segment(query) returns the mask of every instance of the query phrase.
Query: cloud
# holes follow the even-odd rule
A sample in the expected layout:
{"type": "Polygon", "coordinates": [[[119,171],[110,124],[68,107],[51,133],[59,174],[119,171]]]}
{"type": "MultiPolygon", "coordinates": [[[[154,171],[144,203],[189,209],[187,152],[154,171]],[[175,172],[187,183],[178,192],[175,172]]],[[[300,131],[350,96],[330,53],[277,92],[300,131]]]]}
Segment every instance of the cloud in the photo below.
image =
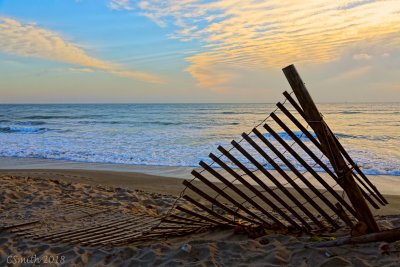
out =
{"type": "Polygon", "coordinates": [[[241,68],[263,69],[272,68],[280,68],[290,63],[315,64],[320,64],[334,61],[340,58],[346,49],[357,47],[363,50],[370,45],[385,52],[399,46],[400,42],[399,34],[400,30],[400,2],[396,0],[380,1],[362,1],[358,0],[330,1],[315,0],[309,1],[275,0],[266,1],[252,0],[242,1],[234,0],[207,1],[203,0],[146,0],[138,3],[134,8],[162,27],[170,26],[176,28],[171,36],[184,41],[197,39],[203,47],[203,51],[187,58],[191,65],[186,69],[197,81],[198,86],[212,88],[228,81],[230,75],[219,70],[230,68],[234,70],[231,75],[241,75],[237,70],[241,68]]]}
{"type": "Polygon", "coordinates": [[[69,71],[76,72],[92,73],[96,71],[95,70],[91,68],[68,68],[69,71]]]}
{"type": "Polygon", "coordinates": [[[113,10],[131,10],[133,9],[129,0],[112,0],[108,3],[108,7],[113,10]]]}
{"type": "Polygon", "coordinates": [[[23,24],[16,20],[8,18],[0,18],[0,52],[25,57],[31,57],[55,61],[79,66],[88,69],[104,71],[121,77],[125,77],[146,82],[155,83],[160,83],[162,79],[155,75],[140,71],[126,70],[115,64],[88,55],[83,49],[76,45],[63,39],[59,34],[39,27],[33,23],[23,24]]]}
{"type": "Polygon", "coordinates": [[[197,86],[203,88],[213,88],[214,91],[225,92],[229,91],[227,85],[234,77],[230,68],[224,64],[219,64],[215,62],[211,54],[206,54],[202,53],[197,55],[191,56],[188,60],[191,64],[187,69],[188,72],[196,75],[197,86]]]}
{"type": "Polygon", "coordinates": [[[367,74],[371,71],[372,67],[372,66],[367,65],[369,66],[363,66],[352,69],[340,74],[340,75],[337,76],[332,78],[331,80],[339,80],[346,81],[356,79],[358,79],[363,76],[367,74]]]}
{"type": "Polygon", "coordinates": [[[365,53],[360,53],[362,54],[357,54],[353,55],[353,59],[356,60],[368,60],[372,58],[373,57],[365,53]]]}

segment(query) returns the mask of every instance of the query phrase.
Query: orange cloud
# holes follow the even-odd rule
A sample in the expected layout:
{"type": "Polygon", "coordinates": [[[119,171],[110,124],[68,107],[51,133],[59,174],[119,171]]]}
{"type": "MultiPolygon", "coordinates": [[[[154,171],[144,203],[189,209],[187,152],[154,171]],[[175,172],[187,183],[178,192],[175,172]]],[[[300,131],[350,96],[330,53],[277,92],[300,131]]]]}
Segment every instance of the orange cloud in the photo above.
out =
{"type": "Polygon", "coordinates": [[[138,6],[147,16],[163,26],[172,19],[178,29],[172,36],[183,41],[197,39],[201,41],[205,51],[186,58],[192,64],[186,69],[196,80],[199,87],[216,88],[229,81],[229,77],[233,75],[241,75],[237,72],[228,74],[224,72],[227,67],[248,68],[256,69],[274,67],[281,67],[291,63],[318,64],[333,61],[341,57],[345,49],[361,47],[366,49],[371,43],[380,49],[380,54],[400,46],[400,2],[396,0],[380,1],[361,1],[357,0],[343,1],[328,1],[316,0],[306,1],[276,0],[266,1],[250,0],[246,1],[224,0],[212,2],[195,0],[178,1],[174,0],[166,1],[149,0],[140,2],[138,6]]]}
{"type": "Polygon", "coordinates": [[[163,80],[155,75],[145,72],[130,70],[126,70],[120,66],[100,59],[95,58],[89,55],[80,47],[65,40],[57,33],[38,27],[34,23],[23,24],[14,19],[6,18],[0,18],[0,51],[6,53],[26,57],[32,57],[61,62],[81,66],[87,69],[104,71],[121,77],[125,77],[146,82],[155,83],[159,83],[163,80]]]}

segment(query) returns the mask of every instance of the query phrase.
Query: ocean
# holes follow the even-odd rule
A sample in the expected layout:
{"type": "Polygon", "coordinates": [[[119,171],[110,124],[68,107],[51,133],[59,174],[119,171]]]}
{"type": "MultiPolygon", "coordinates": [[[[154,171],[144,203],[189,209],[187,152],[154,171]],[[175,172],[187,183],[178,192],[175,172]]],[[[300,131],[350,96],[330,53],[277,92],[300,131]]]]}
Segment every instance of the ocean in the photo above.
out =
{"type": "MultiPolygon", "coordinates": [[[[221,145],[229,149],[231,139],[240,140],[241,132],[249,132],[253,127],[266,118],[271,111],[275,110],[275,104],[14,104],[1,104],[0,109],[0,157],[35,158],[65,160],[81,162],[115,163],[133,165],[166,166],[180,166],[195,167],[201,159],[210,164],[209,153],[220,154],[216,148],[221,145]]],[[[339,104],[317,104],[328,124],[352,157],[366,174],[400,176],[400,103],[341,103],[339,104]]],[[[271,122],[281,137],[289,143],[291,138],[271,122]]],[[[304,142],[309,142],[298,130],[297,135],[301,136],[304,142]]],[[[269,139],[273,139],[264,129],[263,134],[269,139]]]]}

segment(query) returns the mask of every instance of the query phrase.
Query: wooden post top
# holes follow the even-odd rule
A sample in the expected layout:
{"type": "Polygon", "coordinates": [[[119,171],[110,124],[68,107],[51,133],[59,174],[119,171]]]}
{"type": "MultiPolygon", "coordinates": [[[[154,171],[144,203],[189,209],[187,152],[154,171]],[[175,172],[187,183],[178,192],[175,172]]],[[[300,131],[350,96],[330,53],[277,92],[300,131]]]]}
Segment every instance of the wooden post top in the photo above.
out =
{"type": "Polygon", "coordinates": [[[306,88],[305,84],[302,80],[294,65],[292,64],[282,69],[284,74],[288,81],[295,94],[298,99],[301,106],[307,116],[308,120],[317,121],[321,121],[322,118],[316,105],[311,96],[306,88]]]}

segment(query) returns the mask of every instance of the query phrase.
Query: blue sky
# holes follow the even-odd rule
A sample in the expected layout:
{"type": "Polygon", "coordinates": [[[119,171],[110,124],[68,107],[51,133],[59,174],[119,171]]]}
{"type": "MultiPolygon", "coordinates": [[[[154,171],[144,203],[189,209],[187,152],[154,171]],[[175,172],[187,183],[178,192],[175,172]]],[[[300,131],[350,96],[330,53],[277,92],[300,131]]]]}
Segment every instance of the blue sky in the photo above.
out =
{"type": "Polygon", "coordinates": [[[400,101],[400,15],[400,1],[326,1],[314,0],[300,5],[295,1],[237,1],[233,0],[209,1],[190,0],[172,1],[89,0],[69,1],[42,0],[38,1],[2,0],[0,4],[0,89],[2,103],[123,102],[275,102],[288,86],[280,69],[294,62],[317,101],[328,102],[355,101],[400,101]]]}

